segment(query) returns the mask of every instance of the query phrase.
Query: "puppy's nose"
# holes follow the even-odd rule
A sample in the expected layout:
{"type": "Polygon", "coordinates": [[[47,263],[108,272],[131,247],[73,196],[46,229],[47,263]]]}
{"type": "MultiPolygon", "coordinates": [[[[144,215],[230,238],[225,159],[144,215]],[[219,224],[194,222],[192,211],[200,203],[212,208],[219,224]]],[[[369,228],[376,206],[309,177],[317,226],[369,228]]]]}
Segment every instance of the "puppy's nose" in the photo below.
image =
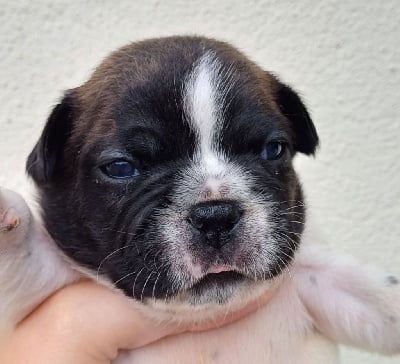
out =
{"type": "Polygon", "coordinates": [[[187,219],[192,226],[201,233],[202,240],[208,245],[214,246],[215,248],[219,248],[228,243],[230,237],[230,233],[239,221],[242,215],[242,210],[233,202],[212,201],[212,202],[201,203],[193,207],[187,219]]]}

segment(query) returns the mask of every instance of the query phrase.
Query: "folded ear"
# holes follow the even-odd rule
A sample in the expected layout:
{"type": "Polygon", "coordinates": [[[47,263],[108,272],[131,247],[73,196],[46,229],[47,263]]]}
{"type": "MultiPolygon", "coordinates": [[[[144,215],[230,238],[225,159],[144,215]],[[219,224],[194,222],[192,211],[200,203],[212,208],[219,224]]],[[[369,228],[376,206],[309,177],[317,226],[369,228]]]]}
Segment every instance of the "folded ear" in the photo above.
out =
{"type": "Polygon", "coordinates": [[[319,140],[316,129],[306,108],[299,95],[288,86],[278,81],[277,100],[282,113],[291,123],[294,132],[295,142],[294,147],[296,151],[309,155],[314,154],[319,143],[319,140]]]}
{"type": "Polygon", "coordinates": [[[61,102],[55,106],[49,117],[42,133],[38,141],[27,159],[26,168],[27,173],[33,178],[36,183],[42,185],[48,183],[54,176],[56,169],[57,163],[60,159],[67,139],[71,133],[73,120],[75,116],[76,104],[73,91],[69,91],[65,95],[61,102]]]}

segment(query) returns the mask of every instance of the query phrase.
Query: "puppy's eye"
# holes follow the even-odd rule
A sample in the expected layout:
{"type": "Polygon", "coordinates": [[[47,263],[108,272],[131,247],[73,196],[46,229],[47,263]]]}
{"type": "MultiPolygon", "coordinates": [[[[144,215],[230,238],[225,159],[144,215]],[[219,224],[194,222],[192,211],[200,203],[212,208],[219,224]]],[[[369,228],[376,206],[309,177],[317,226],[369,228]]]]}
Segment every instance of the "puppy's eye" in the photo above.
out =
{"type": "Polygon", "coordinates": [[[266,144],[263,149],[261,153],[261,158],[265,159],[266,160],[275,160],[280,158],[283,154],[285,149],[285,145],[283,143],[276,141],[271,141],[266,144]]]}
{"type": "Polygon", "coordinates": [[[127,161],[122,160],[118,160],[113,162],[112,162],[101,167],[101,170],[108,176],[112,178],[128,178],[137,176],[139,173],[138,169],[131,163],[127,161]]]}

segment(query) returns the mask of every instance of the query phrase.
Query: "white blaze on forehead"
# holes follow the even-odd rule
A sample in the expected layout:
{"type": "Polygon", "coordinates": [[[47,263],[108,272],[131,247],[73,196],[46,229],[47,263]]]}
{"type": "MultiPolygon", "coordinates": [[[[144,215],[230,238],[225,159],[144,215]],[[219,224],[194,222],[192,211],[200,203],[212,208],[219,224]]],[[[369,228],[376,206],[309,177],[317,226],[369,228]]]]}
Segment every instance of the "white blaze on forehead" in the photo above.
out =
{"type": "Polygon", "coordinates": [[[226,95],[231,86],[230,78],[231,74],[229,68],[226,73],[213,52],[206,52],[199,60],[187,79],[184,89],[184,93],[183,97],[185,114],[189,122],[196,133],[197,139],[197,145],[195,158],[197,163],[199,163],[205,174],[209,176],[217,176],[223,174],[225,167],[223,152],[218,152],[214,143],[215,137],[218,136],[223,122],[224,107],[226,95]]]}

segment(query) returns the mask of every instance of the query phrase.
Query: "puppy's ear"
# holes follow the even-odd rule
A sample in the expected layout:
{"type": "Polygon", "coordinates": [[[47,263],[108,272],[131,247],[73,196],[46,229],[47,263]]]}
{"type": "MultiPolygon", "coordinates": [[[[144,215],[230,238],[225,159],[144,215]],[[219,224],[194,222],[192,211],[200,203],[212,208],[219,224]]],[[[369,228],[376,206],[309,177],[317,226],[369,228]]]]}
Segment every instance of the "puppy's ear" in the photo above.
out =
{"type": "Polygon", "coordinates": [[[319,143],[319,140],[316,129],[306,108],[298,94],[288,86],[278,81],[277,97],[277,101],[282,113],[291,123],[292,128],[294,132],[295,142],[294,147],[296,151],[309,155],[313,155],[314,154],[319,143]]]}
{"type": "Polygon", "coordinates": [[[27,173],[33,178],[36,183],[42,185],[48,183],[54,176],[57,163],[60,159],[67,139],[71,133],[73,120],[76,108],[75,97],[73,91],[69,91],[65,95],[61,102],[54,107],[49,117],[42,133],[38,141],[27,159],[26,168],[27,173]]]}

